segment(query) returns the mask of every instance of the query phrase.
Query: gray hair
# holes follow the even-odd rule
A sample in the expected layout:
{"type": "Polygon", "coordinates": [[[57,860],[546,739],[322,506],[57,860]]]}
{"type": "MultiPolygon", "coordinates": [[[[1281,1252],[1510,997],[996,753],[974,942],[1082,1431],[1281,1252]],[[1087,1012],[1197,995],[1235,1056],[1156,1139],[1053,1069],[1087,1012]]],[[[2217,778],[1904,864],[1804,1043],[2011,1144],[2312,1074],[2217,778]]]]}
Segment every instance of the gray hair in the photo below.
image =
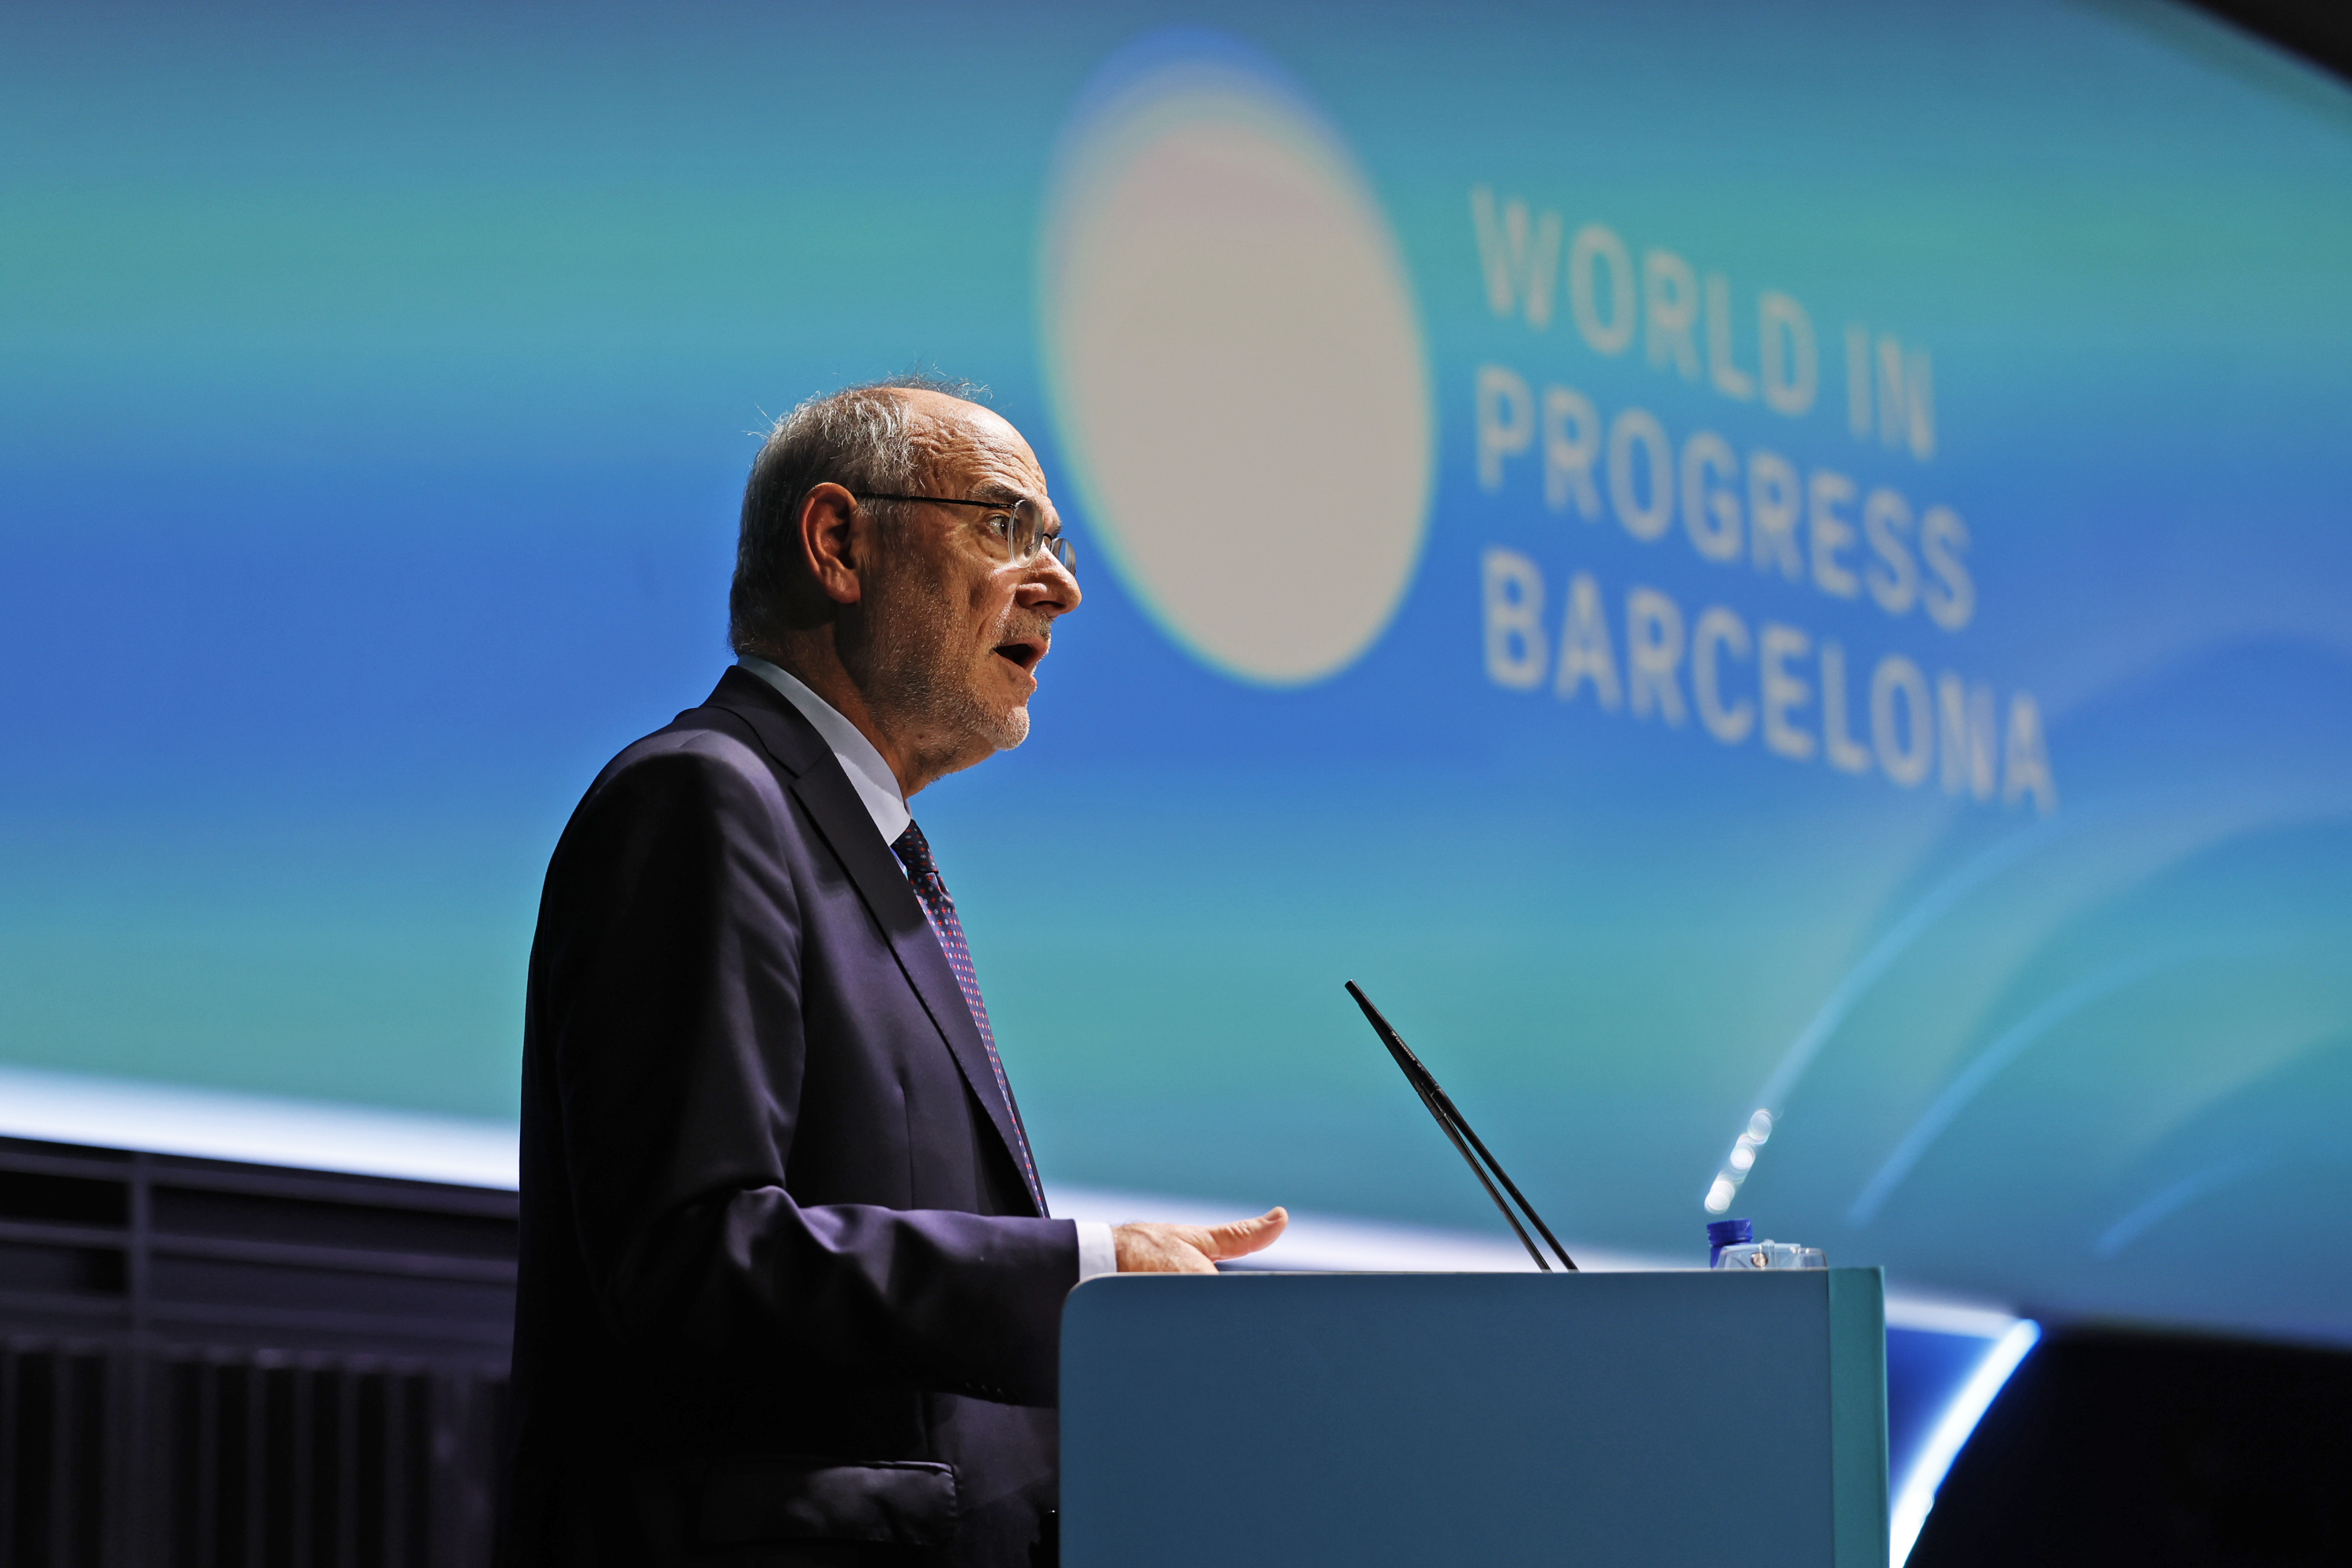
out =
{"type": "MultiPolygon", "coordinates": [[[[906,400],[895,393],[917,389],[970,400],[986,392],[971,383],[922,374],[907,374],[808,398],[775,422],[751,469],[741,509],[737,562],[730,594],[730,644],[739,655],[771,647],[793,624],[792,605],[806,596],[807,570],[798,533],[799,513],[811,489],[830,480],[862,497],[869,491],[908,493],[921,490],[925,476],[906,400]]],[[[889,502],[866,507],[887,530],[898,509],[889,502]]]]}

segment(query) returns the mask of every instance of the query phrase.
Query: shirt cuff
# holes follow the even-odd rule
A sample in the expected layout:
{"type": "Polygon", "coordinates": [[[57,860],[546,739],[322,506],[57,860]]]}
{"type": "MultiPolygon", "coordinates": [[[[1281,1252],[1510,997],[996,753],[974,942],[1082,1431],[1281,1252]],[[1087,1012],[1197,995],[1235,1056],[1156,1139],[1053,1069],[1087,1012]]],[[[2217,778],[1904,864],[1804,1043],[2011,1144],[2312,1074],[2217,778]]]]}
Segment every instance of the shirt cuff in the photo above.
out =
{"type": "Polygon", "coordinates": [[[1076,1230],[1078,1248],[1078,1279],[1080,1283],[1091,1279],[1118,1272],[1116,1247],[1112,1225],[1102,1222],[1074,1222],[1076,1230]]]}

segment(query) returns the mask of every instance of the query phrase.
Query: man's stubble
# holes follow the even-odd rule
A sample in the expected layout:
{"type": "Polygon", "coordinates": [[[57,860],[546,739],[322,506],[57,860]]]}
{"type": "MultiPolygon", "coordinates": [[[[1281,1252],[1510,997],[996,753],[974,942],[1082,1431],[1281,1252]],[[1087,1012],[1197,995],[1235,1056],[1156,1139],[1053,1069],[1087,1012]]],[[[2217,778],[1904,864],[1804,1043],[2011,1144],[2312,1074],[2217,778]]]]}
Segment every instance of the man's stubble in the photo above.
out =
{"type": "MultiPolygon", "coordinates": [[[[1011,750],[1024,742],[1031,724],[1025,700],[996,708],[975,689],[976,677],[948,584],[932,580],[921,563],[902,559],[889,563],[871,583],[872,601],[866,629],[868,700],[888,707],[919,731],[981,737],[995,751],[1011,750]]],[[[1050,636],[1050,619],[1010,605],[991,629],[988,644],[992,647],[1027,636],[1050,636]]]]}

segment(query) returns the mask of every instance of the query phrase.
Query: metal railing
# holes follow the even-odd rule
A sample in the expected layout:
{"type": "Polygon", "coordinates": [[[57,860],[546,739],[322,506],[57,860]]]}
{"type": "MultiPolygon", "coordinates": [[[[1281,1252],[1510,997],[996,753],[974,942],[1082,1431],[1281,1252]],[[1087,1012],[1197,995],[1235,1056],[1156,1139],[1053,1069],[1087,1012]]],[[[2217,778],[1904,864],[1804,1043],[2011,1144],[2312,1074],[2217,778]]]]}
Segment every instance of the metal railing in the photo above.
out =
{"type": "Polygon", "coordinates": [[[488,1561],[493,1475],[511,1320],[515,1197],[509,1193],[0,1140],[0,1568],[470,1568],[488,1561]]]}

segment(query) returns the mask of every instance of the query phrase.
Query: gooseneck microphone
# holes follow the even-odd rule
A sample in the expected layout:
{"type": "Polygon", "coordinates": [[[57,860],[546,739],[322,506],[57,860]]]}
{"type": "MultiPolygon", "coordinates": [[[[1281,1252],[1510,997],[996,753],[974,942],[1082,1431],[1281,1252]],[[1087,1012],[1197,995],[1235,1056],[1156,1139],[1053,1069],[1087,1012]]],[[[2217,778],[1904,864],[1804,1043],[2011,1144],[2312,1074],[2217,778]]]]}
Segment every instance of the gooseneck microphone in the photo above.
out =
{"type": "Polygon", "coordinates": [[[1432,1075],[1352,979],[1344,985],[1444,1132],[1463,1157],[1540,1270],[1550,1272],[1551,1268],[1503,1194],[1505,1191],[1569,1271],[1577,1271],[1577,1266],[1432,1075]]]}

